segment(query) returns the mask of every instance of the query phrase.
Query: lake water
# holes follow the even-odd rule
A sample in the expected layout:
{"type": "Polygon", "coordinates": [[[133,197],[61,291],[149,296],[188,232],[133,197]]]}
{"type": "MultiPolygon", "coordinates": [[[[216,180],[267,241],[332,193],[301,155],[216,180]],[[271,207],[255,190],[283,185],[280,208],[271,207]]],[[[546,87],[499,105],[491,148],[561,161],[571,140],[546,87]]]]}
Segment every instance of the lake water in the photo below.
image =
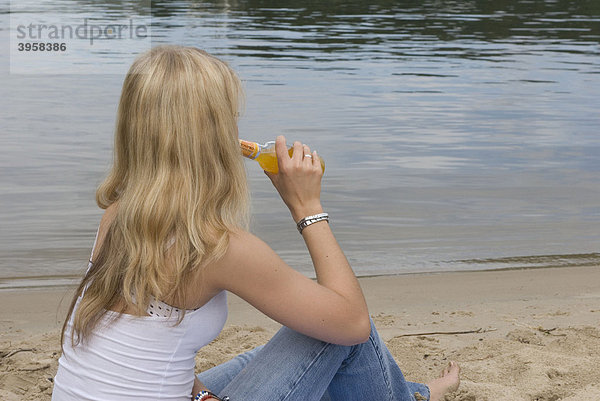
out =
{"type": "MultiPolygon", "coordinates": [[[[327,163],[322,200],[338,240],[358,275],[599,264],[600,184],[600,101],[600,3],[596,1],[434,1],[316,2],[282,1],[152,2],[151,9],[136,1],[42,1],[44,9],[13,9],[13,17],[34,17],[51,12],[96,17],[144,15],[151,20],[152,44],[175,43],[200,47],[230,62],[244,82],[247,99],[240,125],[240,137],[265,142],[280,134],[303,141],[319,151],[327,163]]],[[[94,63],[79,55],[80,74],[10,74],[10,4],[3,0],[0,10],[1,70],[0,125],[0,288],[31,287],[69,283],[84,270],[102,211],[94,204],[95,189],[110,166],[115,115],[124,74],[87,73],[94,63]]],[[[258,166],[247,162],[253,198],[253,231],[270,244],[289,264],[311,276],[311,260],[284,204],[258,166]]],[[[125,71],[134,56],[119,48],[102,53],[107,60],[124,60],[125,71]]]]}

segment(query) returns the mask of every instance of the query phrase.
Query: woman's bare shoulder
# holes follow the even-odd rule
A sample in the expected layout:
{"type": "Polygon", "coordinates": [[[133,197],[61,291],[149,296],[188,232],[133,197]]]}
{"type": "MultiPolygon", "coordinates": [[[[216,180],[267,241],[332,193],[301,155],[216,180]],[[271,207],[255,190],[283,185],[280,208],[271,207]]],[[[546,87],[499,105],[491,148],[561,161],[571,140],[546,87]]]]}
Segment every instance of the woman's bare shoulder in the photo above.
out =
{"type": "Polygon", "coordinates": [[[260,239],[251,233],[240,228],[229,232],[228,235],[228,244],[224,254],[219,259],[209,262],[198,269],[192,280],[195,284],[191,287],[202,284],[203,288],[209,292],[215,294],[224,289],[223,284],[225,278],[236,274],[236,270],[244,267],[248,258],[253,258],[258,244],[262,242],[260,239]]]}
{"type": "Polygon", "coordinates": [[[223,256],[216,261],[210,264],[207,269],[216,282],[220,282],[225,272],[227,275],[234,274],[237,269],[243,268],[251,263],[261,259],[262,254],[273,252],[269,246],[257,236],[240,228],[229,232],[229,240],[227,248],[223,256]]]}

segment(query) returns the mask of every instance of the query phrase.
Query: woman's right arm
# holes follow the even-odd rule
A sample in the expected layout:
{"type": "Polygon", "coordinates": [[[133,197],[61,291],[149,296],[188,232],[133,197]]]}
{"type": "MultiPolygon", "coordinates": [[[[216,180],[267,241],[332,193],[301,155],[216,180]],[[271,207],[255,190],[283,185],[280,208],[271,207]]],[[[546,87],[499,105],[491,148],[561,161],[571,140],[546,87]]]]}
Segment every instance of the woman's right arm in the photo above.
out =
{"type": "MultiPolygon", "coordinates": [[[[324,341],[346,345],[351,345],[367,341],[370,331],[370,321],[367,306],[360,285],[327,222],[317,222],[303,229],[302,234],[311,256],[317,277],[316,282],[291,268],[265,243],[253,234],[243,231],[237,231],[230,236],[230,243],[225,256],[210,268],[211,281],[216,287],[227,290],[239,296],[276,321],[299,332],[324,341]]],[[[268,174],[296,221],[306,216],[322,212],[320,201],[320,185],[322,174],[318,155],[313,153],[311,158],[302,158],[303,153],[311,151],[298,142],[294,144],[293,157],[288,156],[284,137],[278,137],[276,142],[279,170],[277,175],[268,174]]]]}

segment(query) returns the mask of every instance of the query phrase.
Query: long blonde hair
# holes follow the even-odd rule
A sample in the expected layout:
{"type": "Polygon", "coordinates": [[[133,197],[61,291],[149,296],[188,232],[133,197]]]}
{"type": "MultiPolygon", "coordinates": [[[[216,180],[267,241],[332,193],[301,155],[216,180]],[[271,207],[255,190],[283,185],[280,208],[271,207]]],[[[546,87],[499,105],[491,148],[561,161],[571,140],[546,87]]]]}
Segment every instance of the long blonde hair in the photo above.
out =
{"type": "Polygon", "coordinates": [[[222,257],[228,247],[229,233],[235,228],[248,228],[249,198],[245,168],[240,154],[237,129],[237,118],[243,95],[239,79],[226,63],[197,48],[162,44],[137,57],[125,77],[117,115],[112,169],[96,191],[96,202],[103,210],[119,200],[116,215],[109,228],[93,265],[83,279],[74,297],[62,331],[61,343],[78,297],[85,291],[74,316],[72,339],[74,346],[89,335],[106,311],[120,300],[125,300],[125,307],[133,307],[139,315],[144,315],[151,295],[159,299],[176,299],[178,303],[185,303],[184,286],[193,273],[203,266],[222,257]],[[167,244],[171,238],[176,239],[171,251],[175,269],[166,270],[167,244]]]}

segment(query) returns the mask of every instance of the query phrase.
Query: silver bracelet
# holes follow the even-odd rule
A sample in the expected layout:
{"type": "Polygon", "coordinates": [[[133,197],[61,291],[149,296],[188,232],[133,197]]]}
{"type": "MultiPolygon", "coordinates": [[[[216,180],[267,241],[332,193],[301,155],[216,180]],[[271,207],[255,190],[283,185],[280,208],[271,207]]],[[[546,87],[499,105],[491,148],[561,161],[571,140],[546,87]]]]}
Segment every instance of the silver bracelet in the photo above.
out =
{"type": "Polygon", "coordinates": [[[302,233],[303,229],[312,224],[321,221],[326,220],[329,224],[329,217],[328,213],[320,213],[318,214],[305,217],[299,221],[297,223],[297,228],[300,234],[302,233]]]}

